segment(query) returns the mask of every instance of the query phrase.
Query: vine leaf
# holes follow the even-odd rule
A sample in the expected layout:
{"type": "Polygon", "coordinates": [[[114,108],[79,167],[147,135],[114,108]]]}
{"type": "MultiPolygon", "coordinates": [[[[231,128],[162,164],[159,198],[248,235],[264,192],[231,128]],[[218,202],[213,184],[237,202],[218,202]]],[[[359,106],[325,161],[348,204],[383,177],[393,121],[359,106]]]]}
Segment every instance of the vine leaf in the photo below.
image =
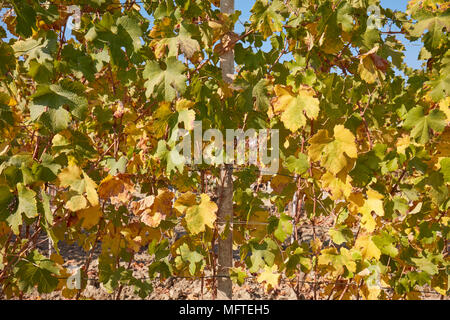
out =
{"type": "Polygon", "coordinates": [[[298,174],[302,174],[306,172],[309,168],[309,164],[307,155],[300,153],[299,152],[298,157],[292,156],[292,155],[287,158],[285,162],[286,163],[286,167],[290,172],[298,174]]]}
{"type": "Polygon", "coordinates": [[[338,125],[334,127],[334,139],[328,136],[328,131],[323,129],[319,130],[310,140],[310,145],[308,153],[309,156],[312,161],[320,161],[321,165],[334,174],[338,173],[347,166],[349,162],[347,158],[357,158],[357,150],[355,142],[355,137],[351,132],[342,125],[338,125]]]}
{"type": "Polygon", "coordinates": [[[214,229],[214,223],[216,220],[216,213],[218,209],[217,205],[211,201],[209,196],[205,194],[201,194],[201,200],[199,205],[195,205],[187,209],[185,218],[187,225],[187,227],[192,234],[197,234],[206,230],[205,227],[207,226],[214,229]]]}
{"type": "Polygon", "coordinates": [[[7,218],[7,221],[11,227],[14,233],[17,235],[19,234],[19,227],[22,223],[22,213],[26,215],[28,218],[32,218],[38,216],[37,209],[37,205],[35,197],[36,193],[32,190],[28,188],[22,183],[18,183],[17,186],[18,195],[18,199],[19,203],[16,211],[7,218]]]}
{"type": "Polygon", "coordinates": [[[183,74],[186,69],[185,65],[174,57],[168,57],[166,60],[164,70],[157,61],[149,61],[146,66],[143,73],[144,78],[148,80],[145,82],[146,89],[146,97],[156,96],[162,98],[166,101],[171,101],[177,96],[177,91],[180,93],[185,93],[187,77],[183,74]]]}
{"type": "Polygon", "coordinates": [[[27,256],[27,259],[21,259],[17,265],[17,272],[16,274],[19,280],[19,288],[23,291],[28,291],[28,289],[37,285],[38,291],[40,293],[50,293],[58,286],[58,279],[53,274],[59,275],[59,270],[53,261],[47,259],[35,250],[27,256]]]}
{"type": "Polygon", "coordinates": [[[405,121],[403,125],[405,129],[411,129],[411,136],[415,138],[419,143],[424,144],[429,141],[429,130],[432,129],[438,132],[442,132],[444,130],[446,123],[446,115],[441,110],[433,109],[428,115],[424,115],[423,107],[419,106],[413,108],[407,113],[405,121]]]}
{"type": "Polygon", "coordinates": [[[96,205],[98,206],[93,206],[77,211],[77,216],[82,222],[81,226],[86,229],[88,230],[97,225],[99,222],[103,214],[100,208],[100,206],[96,205]]]}
{"type": "MultiPolygon", "coordinates": [[[[310,119],[316,119],[319,113],[319,100],[314,97],[314,91],[306,89],[300,89],[298,93],[294,93],[290,87],[280,85],[276,85],[274,89],[276,96],[273,105],[273,111],[276,113],[281,113],[281,120],[286,128],[294,132],[306,125],[306,116],[310,119]]],[[[272,110],[269,109],[269,118],[271,115],[272,110]]]]}
{"type": "Polygon", "coordinates": [[[374,258],[377,260],[379,260],[381,253],[380,249],[378,248],[372,239],[373,238],[369,235],[365,234],[366,235],[361,235],[356,239],[354,247],[360,251],[363,259],[370,259],[374,258]]]}
{"type": "Polygon", "coordinates": [[[105,179],[103,179],[98,188],[98,194],[100,198],[106,200],[110,200],[113,205],[119,204],[123,204],[127,203],[131,199],[131,195],[135,190],[133,184],[130,179],[128,175],[124,174],[118,174],[115,176],[108,175],[105,179]]]}
{"type": "Polygon", "coordinates": [[[383,197],[382,195],[377,192],[373,190],[369,189],[367,192],[368,199],[364,200],[364,205],[357,210],[362,214],[361,222],[361,226],[370,233],[374,231],[376,226],[376,222],[372,214],[372,210],[379,216],[384,216],[383,197]]]}
{"type": "Polygon", "coordinates": [[[281,274],[277,272],[277,267],[278,266],[274,265],[271,267],[265,266],[264,270],[258,275],[257,279],[258,283],[264,283],[264,287],[266,292],[270,292],[272,290],[277,288],[280,282],[281,278],[281,274]]]}
{"type": "Polygon", "coordinates": [[[282,23],[283,17],[279,12],[283,7],[283,3],[277,0],[268,5],[267,1],[261,0],[257,0],[250,11],[252,12],[252,16],[250,17],[250,21],[256,25],[256,29],[262,34],[264,40],[275,32],[282,31],[282,23]]]}

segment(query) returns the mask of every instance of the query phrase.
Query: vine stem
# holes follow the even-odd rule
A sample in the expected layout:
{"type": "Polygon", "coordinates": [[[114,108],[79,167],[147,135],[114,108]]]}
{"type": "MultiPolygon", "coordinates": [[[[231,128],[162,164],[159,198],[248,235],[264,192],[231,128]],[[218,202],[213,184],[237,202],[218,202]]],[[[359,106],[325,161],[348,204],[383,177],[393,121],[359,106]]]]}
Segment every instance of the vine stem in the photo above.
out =
{"type": "MultiPolygon", "coordinates": [[[[100,225],[103,219],[102,217],[102,219],[99,223],[99,229],[97,232],[96,238],[90,251],[88,255],[87,259],[83,268],[83,271],[87,273],[89,268],[92,257],[97,243],[100,237],[101,229],[100,225]]],[[[79,300],[80,297],[83,290],[81,289],[79,290],[78,291],[75,300],[79,300]]]]}
{"type": "Polygon", "coordinates": [[[365,111],[362,110],[361,106],[358,101],[357,105],[359,109],[361,117],[362,117],[366,132],[370,148],[371,149],[373,149],[373,145],[370,132],[365,116],[365,111]]]}
{"type": "MultiPolygon", "coordinates": [[[[124,284],[121,284],[119,287],[118,292],[116,296],[116,299],[114,300],[119,300],[120,298],[120,296],[124,286],[124,284]]],[[[127,266],[127,270],[129,270],[133,261],[134,257],[134,253],[133,253],[127,266]]]]}
{"type": "Polygon", "coordinates": [[[400,183],[406,173],[407,169],[406,167],[405,167],[402,172],[399,178],[394,185],[391,190],[390,193],[392,196],[395,193],[399,183],[400,183]]]}

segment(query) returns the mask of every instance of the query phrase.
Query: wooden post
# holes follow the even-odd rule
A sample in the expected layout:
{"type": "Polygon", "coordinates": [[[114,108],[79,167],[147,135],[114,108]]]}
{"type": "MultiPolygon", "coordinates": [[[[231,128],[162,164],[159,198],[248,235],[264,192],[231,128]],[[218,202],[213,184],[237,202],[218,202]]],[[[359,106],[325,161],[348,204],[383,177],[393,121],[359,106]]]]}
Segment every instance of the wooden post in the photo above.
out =
{"type": "MultiPolygon", "coordinates": [[[[232,170],[233,168],[231,164],[226,164],[221,167],[219,186],[219,200],[218,217],[219,223],[223,226],[228,220],[231,229],[226,238],[222,239],[219,235],[218,244],[218,288],[218,299],[227,300],[232,299],[232,282],[229,276],[229,270],[232,266],[233,256],[232,247],[233,243],[232,239],[233,219],[233,189],[232,170]]],[[[232,83],[234,72],[234,51],[232,48],[220,55],[220,64],[222,72],[222,79],[228,83],[232,83]]],[[[234,11],[234,0],[220,0],[221,13],[232,14],[234,11]]],[[[228,35],[223,36],[228,38],[228,35]]]]}

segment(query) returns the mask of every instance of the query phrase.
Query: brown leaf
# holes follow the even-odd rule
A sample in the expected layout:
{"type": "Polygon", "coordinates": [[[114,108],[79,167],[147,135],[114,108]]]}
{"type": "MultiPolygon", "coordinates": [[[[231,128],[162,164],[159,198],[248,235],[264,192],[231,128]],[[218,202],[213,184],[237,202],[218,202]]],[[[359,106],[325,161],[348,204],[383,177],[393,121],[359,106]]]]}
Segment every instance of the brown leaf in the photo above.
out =
{"type": "Polygon", "coordinates": [[[374,53],[370,55],[370,56],[373,61],[375,66],[381,71],[385,73],[386,72],[388,67],[389,67],[389,62],[385,59],[381,57],[374,53]]]}

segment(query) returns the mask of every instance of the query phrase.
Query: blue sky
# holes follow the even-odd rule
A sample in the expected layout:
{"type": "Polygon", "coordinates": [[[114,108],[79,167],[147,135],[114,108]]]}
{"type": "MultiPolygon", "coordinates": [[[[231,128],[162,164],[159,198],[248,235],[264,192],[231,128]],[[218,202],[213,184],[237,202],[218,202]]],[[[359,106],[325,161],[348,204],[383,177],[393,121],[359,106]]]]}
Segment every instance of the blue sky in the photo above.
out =
{"type": "MultiPolygon", "coordinates": [[[[422,45],[420,41],[413,43],[409,41],[402,35],[396,35],[399,40],[404,44],[405,48],[405,61],[408,66],[416,69],[421,67],[422,62],[418,58],[420,49],[422,45]]],[[[250,14],[250,10],[254,2],[255,1],[249,0],[235,0],[235,9],[241,11],[240,21],[245,22],[249,20],[250,14]]],[[[385,8],[389,8],[395,10],[405,11],[407,6],[408,0],[381,0],[381,6],[385,8]]],[[[242,32],[244,29],[242,25],[239,22],[236,26],[236,32],[242,32]]],[[[270,44],[268,41],[263,48],[264,52],[270,50],[270,44]]],[[[0,21],[0,25],[6,29],[6,26],[3,21],[0,21]]],[[[1,10],[0,14],[3,14],[5,10],[1,10]]],[[[67,35],[67,37],[70,37],[69,31],[67,35]]],[[[9,32],[7,32],[9,39],[9,32]]],[[[288,55],[287,58],[291,58],[288,55]]]]}
{"type": "MultiPolygon", "coordinates": [[[[418,58],[421,46],[422,46],[421,42],[419,41],[413,43],[409,41],[402,35],[397,34],[396,37],[404,44],[405,48],[405,63],[410,67],[417,69],[421,67],[422,62],[418,58]]],[[[248,21],[250,16],[250,10],[253,5],[254,1],[246,0],[235,0],[235,10],[238,10],[242,12],[239,20],[242,22],[248,21]]],[[[392,10],[405,11],[407,7],[408,0],[381,0],[380,3],[383,8],[388,8],[392,10]]],[[[242,32],[244,29],[242,25],[238,23],[236,26],[236,32],[242,32]]],[[[264,52],[270,50],[270,45],[268,42],[263,48],[264,52]]]]}

